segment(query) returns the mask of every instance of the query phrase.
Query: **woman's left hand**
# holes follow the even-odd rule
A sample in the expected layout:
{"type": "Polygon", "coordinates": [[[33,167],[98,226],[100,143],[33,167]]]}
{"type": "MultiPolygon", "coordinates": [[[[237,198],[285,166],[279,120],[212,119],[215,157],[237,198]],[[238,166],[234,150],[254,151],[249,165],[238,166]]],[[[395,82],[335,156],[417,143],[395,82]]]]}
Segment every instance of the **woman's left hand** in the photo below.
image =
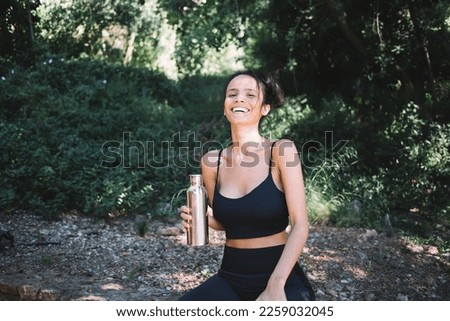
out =
{"type": "Polygon", "coordinates": [[[273,290],[266,288],[260,295],[256,300],[257,301],[287,301],[286,295],[284,289],[285,288],[279,288],[275,290],[276,289],[273,290]]]}

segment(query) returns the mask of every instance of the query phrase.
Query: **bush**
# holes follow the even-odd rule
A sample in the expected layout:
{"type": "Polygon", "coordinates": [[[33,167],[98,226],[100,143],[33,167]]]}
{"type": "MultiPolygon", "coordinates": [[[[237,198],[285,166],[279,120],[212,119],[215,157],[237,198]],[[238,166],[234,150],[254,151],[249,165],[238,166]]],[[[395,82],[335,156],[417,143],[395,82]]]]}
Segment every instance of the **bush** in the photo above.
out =
{"type": "MultiPolygon", "coordinates": [[[[320,225],[331,223],[337,212],[351,202],[352,195],[343,189],[344,183],[350,176],[357,158],[356,150],[352,147],[347,145],[348,137],[345,133],[337,131],[335,123],[345,122],[345,109],[342,105],[338,111],[328,107],[336,107],[329,103],[321,115],[313,109],[304,95],[297,97],[289,97],[283,107],[271,112],[262,123],[262,131],[274,139],[285,138],[293,139],[301,156],[304,173],[309,221],[314,225],[320,225]]],[[[355,225],[357,220],[351,220],[355,225]]],[[[341,220],[348,220],[341,217],[341,220]]]]}
{"type": "Polygon", "coordinates": [[[175,106],[181,103],[176,85],[164,77],[150,71],[106,65],[90,61],[77,61],[67,62],[55,59],[46,61],[29,70],[11,69],[0,82],[0,104],[5,107],[1,110],[0,135],[3,145],[0,161],[2,166],[0,203],[3,209],[30,209],[53,217],[63,211],[76,210],[86,213],[102,216],[113,213],[144,212],[156,211],[170,201],[171,195],[184,183],[181,179],[190,168],[186,166],[173,166],[172,159],[178,159],[176,150],[172,151],[169,144],[159,144],[163,141],[170,142],[176,137],[182,137],[185,133],[180,125],[184,109],[175,106]],[[156,166],[153,157],[163,159],[161,165],[156,166]]]}
{"type": "Polygon", "coordinates": [[[290,99],[282,118],[277,120],[287,119],[280,129],[298,144],[298,148],[301,152],[311,221],[319,224],[328,223],[346,226],[364,226],[382,229],[385,214],[389,214],[396,228],[407,230],[414,229],[416,233],[428,233],[431,226],[441,222],[448,224],[448,215],[450,208],[450,203],[447,196],[450,191],[450,156],[449,152],[450,130],[449,125],[425,121],[420,117],[418,105],[411,103],[402,108],[400,113],[382,122],[378,119],[364,122],[360,121],[356,110],[337,99],[333,101],[324,101],[319,108],[311,109],[306,100],[290,99]]]}
{"type": "Polygon", "coordinates": [[[411,102],[385,130],[386,150],[392,155],[389,164],[385,169],[380,171],[380,175],[385,183],[385,196],[389,203],[388,210],[398,212],[397,221],[405,225],[415,225],[419,224],[425,228],[420,233],[426,233],[426,222],[439,222],[448,221],[450,209],[450,203],[448,197],[450,190],[450,126],[446,124],[441,124],[434,122],[425,122],[419,116],[419,107],[411,102]]]}

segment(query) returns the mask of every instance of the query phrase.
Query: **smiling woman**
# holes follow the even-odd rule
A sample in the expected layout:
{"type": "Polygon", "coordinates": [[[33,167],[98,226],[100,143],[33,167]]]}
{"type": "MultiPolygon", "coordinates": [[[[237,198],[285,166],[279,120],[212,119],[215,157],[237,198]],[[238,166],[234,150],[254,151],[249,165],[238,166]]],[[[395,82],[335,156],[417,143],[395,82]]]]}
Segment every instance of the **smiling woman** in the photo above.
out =
{"type": "Polygon", "coordinates": [[[256,123],[259,123],[260,118],[267,115],[270,110],[270,105],[263,103],[264,95],[257,82],[253,77],[243,74],[239,74],[229,82],[226,92],[224,103],[224,115],[226,116],[232,127],[232,132],[236,132],[237,128],[233,129],[236,120],[234,116],[239,115],[239,120],[246,120],[249,125],[256,123]]]}
{"type": "MultiPolygon", "coordinates": [[[[214,229],[225,231],[226,241],[221,268],[218,273],[203,284],[184,295],[180,300],[311,300],[315,298],[311,286],[297,261],[308,238],[308,221],[301,165],[294,143],[288,140],[271,141],[260,134],[259,127],[261,120],[273,109],[282,105],[284,98],[282,90],[273,77],[268,74],[250,71],[235,73],[227,83],[223,105],[224,115],[230,123],[232,144],[223,150],[207,152],[202,159],[202,174],[210,202],[209,215],[209,226],[214,229]],[[289,223],[291,227],[289,235],[285,232],[289,223]]],[[[184,226],[188,229],[191,216],[191,209],[183,205],[181,216],[184,220],[184,226]]]]}

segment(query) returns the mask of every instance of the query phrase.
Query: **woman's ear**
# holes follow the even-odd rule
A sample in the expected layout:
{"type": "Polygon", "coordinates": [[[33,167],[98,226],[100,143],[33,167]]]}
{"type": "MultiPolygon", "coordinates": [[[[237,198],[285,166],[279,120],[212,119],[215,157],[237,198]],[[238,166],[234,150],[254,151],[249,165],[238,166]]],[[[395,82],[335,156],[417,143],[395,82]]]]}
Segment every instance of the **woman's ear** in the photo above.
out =
{"type": "Polygon", "coordinates": [[[267,115],[270,111],[271,108],[269,104],[266,104],[262,106],[262,114],[263,116],[267,116],[267,115]]]}

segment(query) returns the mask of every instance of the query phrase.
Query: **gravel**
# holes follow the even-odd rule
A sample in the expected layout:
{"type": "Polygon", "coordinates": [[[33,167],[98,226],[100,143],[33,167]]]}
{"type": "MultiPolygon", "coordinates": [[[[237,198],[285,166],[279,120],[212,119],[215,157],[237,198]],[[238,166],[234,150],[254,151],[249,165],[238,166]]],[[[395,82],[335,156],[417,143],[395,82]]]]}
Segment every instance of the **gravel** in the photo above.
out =
{"type": "MultiPolygon", "coordinates": [[[[0,224],[15,237],[15,246],[11,246],[8,241],[3,240],[0,252],[0,300],[176,300],[184,292],[198,285],[216,272],[219,267],[223,248],[224,233],[210,229],[210,245],[200,247],[187,247],[181,224],[177,219],[154,219],[144,216],[104,220],[73,214],[62,215],[58,220],[50,221],[28,213],[0,214],[0,224]]],[[[388,237],[374,230],[328,227],[311,227],[309,240],[299,261],[313,284],[318,300],[339,300],[343,301],[372,300],[450,300],[450,266],[448,253],[440,253],[436,247],[411,243],[399,236],[388,237]]]]}

